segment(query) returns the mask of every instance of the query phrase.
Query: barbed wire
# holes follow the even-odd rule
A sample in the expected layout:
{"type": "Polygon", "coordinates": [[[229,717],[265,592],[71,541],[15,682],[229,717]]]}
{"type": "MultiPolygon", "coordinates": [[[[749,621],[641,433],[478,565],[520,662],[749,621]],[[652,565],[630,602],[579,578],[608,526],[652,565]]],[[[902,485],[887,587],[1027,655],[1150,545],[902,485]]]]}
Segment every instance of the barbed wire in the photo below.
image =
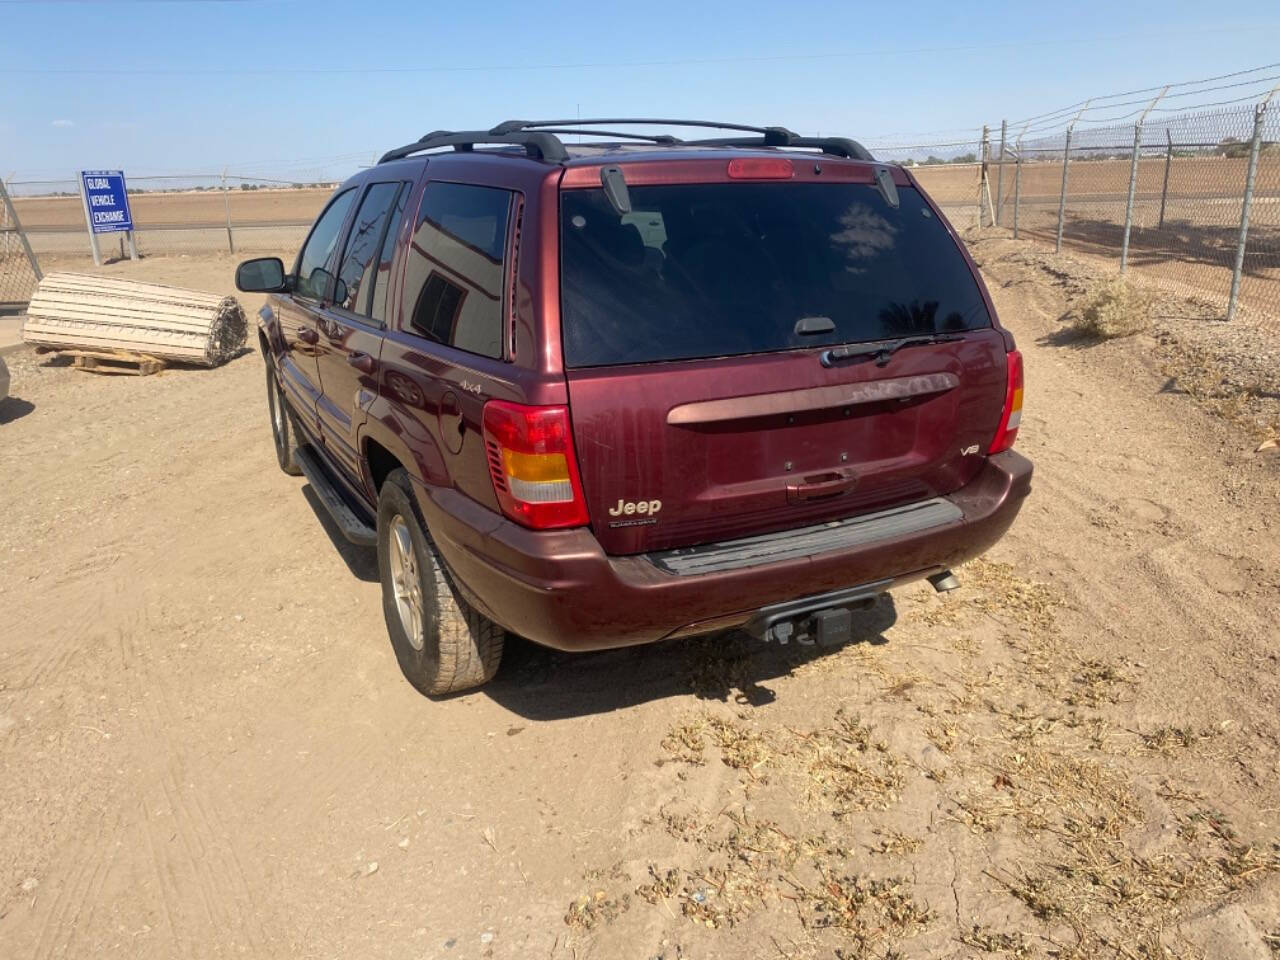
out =
{"type": "MultiPolygon", "coordinates": [[[[1280,68],[1280,62],[1275,62],[1244,70],[1196,80],[1187,80],[1087,98],[1072,104],[1029,117],[1009,121],[1009,126],[1014,127],[1054,116],[1065,116],[1083,107],[1094,105],[1113,107],[1123,105],[1107,102],[1118,98],[1146,93],[1154,93],[1166,88],[1177,89],[1225,80],[1273,69],[1280,68]]],[[[1182,93],[1175,96],[1183,96],[1188,94],[1182,93]]],[[[1262,82],[1261,80],[1243,82],[1262,82]]]]}

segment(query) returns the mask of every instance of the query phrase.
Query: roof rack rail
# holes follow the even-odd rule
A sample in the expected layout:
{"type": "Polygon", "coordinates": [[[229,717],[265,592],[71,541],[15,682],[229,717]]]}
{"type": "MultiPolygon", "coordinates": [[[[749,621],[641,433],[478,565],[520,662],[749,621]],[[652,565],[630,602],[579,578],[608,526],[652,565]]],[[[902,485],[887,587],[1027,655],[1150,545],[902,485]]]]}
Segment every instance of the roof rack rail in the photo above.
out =
{"type": "Polygon", "coordinates": [[[536,131],[516,131],[497,133],[490,131],[455,131],[437,130],[425,135],[417,141],[386,152],[377,162],[384,163],[399,159],[427,150],[449,146],[458,151],[469,152],[477,145],[482,144],[523,146],[530,157],[556,163],[562,162],[569,157],[562,142],[552,133],[536,131]]]}
{"type": "Polygon", "coordinates": [[[522,146],[528,156],[554,163],[563,163],[569,156],[559,135],[583,135],[641,141],[667,146],[782,147],[817,149],[825,154],[873,162],[873,156],[861,144],[846,138],[805,137],[781,126],[762,127],[715,121],[648,118],[593,118],[531,121],[511,120],[499,124],[487,131],[458,131],[436,130],[409,144],[390,150],[379,159],[379,164],[399,159],[427,150],[450,146],[465,153],[480,144],[522,146]],[[670,135],[652,135],[596,129],[585,129],[604,125],[654,125],[728,130],[759,135],[754,137],[735,137],[686,141],[670,135]]]}
{"type": "MultiPolygon", "coordinates": [[[[792,147],[818,149],[827,154],[867,161],[875,159],[859,142],[845,138],[816,138],[804,137],[785,127],[777,126],[763,127],[716,121],[651,118],[592,118],[590,119],[526,121],[510,120],[496,126],[489,132],[496,134],[508,134],[520,131],[542,130],[543,132],[592,134],[623,137],[627,135],[610,132],[562,129],[550,130],[546,128],[569,128],[590,125],[656,125],[729,130],[760,134],[762,138],[728,138],[711,140],[673,141],[685,145],[744,147],[792,147]]],[[[655,142],[665,142],[656,137],[649,137],[655,142]]],[[[629,135],[628,139],[642,139],[636,135],[629,135]]]]}

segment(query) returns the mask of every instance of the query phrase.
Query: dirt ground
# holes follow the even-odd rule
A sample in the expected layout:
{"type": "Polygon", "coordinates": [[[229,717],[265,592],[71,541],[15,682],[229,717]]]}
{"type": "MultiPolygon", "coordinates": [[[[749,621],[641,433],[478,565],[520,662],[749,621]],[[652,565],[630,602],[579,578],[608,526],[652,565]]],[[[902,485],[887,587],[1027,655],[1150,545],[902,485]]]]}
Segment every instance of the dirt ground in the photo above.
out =
{"type": "MultiPolygon", "coordinates": [[[[276,470],[264,407],[262,361],[251,353],[216,371],[174,370],[148,378],[94,378],[20,353],[9,356],[14,398],[0,407],[0,598],[0,957],[775,958],[946,957],[1271,958],[1280,946],[1280,514],[1280,458],[1169,370],[1168,343],[1156,334],[1090,346],[1063,334],[1072,289],[1005,239],[973,243],[1001,313],[1026,355],[1027,401],[1018,448],[1036,461],[1035,489],[1013,530],[988,556],[958,571],[964,588],[941,598],[925,585],[899,591],[859,618],[859,642],[837,652],[755,645],[736,635],[572,658],[515,642],[490,687],[444,701],[423,699],[401,677],[385,634],[372,554],[344,544],[302,482],[276,470]]],[[[211,258],[115,263],[110,272],[229,292],[234,261],[211,258]]]]}

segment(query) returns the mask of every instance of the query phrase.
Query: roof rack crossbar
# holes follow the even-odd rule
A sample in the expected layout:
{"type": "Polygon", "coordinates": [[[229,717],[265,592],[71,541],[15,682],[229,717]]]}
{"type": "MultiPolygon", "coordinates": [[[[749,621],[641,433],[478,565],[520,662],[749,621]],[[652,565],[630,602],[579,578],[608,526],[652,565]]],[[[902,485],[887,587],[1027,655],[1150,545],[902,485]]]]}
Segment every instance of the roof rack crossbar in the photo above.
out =
{"type": "Polygon", "coordinates": [[[785,146],[785,141],[799,136],[785,127],[762,127],[715,121],[653,118],[590,118],[585,119],[541,120],[536,121],[510,120],[496,126],[490,131],[495,134],[552,127],[573,127],[615,124],[676,126],[731,130],[762,134],[770,141],[769,145],[785,146]]]}
{"type": "Polygon", "coordinates": [[[725,138],[689,141],[684,142],[684,146],[713,146],[751,148],[774,146],[798,148],[817,149],[827,155],[874,162],[874,157],[866,148],[856,141],[846,138],[824,138],[795,136],[785,143],[770,143],[768,138],[725,138]]]}
{"type": "Polygon", "coordinates": [[[377,161],[383,163],[403,158],[427,150],[451,146],[457,151],[470,151],[475,145],[521,145],[530,157],[556,163],[562,162],[569,157],[563,144],[554,134],[540,131],[513,131],[496,133],[492,131],[450,131],[438,130],[428,134],[413,143],[390,150],[377,161]]]}

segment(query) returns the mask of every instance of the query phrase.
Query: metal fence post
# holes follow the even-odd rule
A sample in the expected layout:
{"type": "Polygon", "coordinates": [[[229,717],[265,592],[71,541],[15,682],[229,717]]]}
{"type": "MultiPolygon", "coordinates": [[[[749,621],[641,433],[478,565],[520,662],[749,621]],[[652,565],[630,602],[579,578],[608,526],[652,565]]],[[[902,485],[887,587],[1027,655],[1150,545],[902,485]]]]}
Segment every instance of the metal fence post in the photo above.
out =
{"type": "Polygon", "coordinates": [[[1166,154],[1160,209],[1158,221],[1158,227],[1162,228],[1164,224],[1172,155],[1173,146],[1171,136],[1171,132],[1166,128],[1167,149],[1166,154]]]}
{"type": "Polygon", "coordinates": [[[1120,264],[1120,275],[1124,274],[1126,269],[1138,172],[1138,162],[1142,129],[1142,125],[1139,121],[1134,128],[1134,137],[1131,158],[1131,162],[1122,241],[1120,264]]]}
{"type": "Polygon", "coordinates": [[[1120,272],[1122,276],[1126,269],[1138,172],[1142,130],[1147,116],[1168,90],[1168,85],[1151,102],[1142,113],[1135,125],[1130,174],[1121,253],[1120,272]]]}
{"type": "Polygon", "coordinates": [[[994,222],[997,227],[1000,221],[1003,193],[1002,189],[1003,171],[1006,155],[1007,121],[1002,119],[1001,125],[1000,144],[997,173],[997,183],[994,222]]]}
{"type": "Polygon", "coordinates": [[[1227,320],[1233,320],[1237,310],[1239,292],[1242,276],[1252,202],[1255,185],[1263,124],[1268,104],[1275,91],[1274,90],[1255,107],[1255,115],[1241,216],[1241,220],[1228,303],[1227,320]]]}
{"type": "Polygon", "coordinates": [[[987,126],[983,125],[979,144],[978,163],[978,169],[979,175],[977,197],[977,227],[981,228],[983,224],[982,214],[984,193],[987,183],[987,169],[988,137],[989,131],[987,126]]]}
{"type": "Polygon", "coordinates": [[[1064,157],[1055,246],[1055,252],[1060,254],[1063,234],[1066,198],[1068,183],[1068,173],[1071,139],[1074,126],[1091,107],[1092,98],[1084,101],[1080,108],[1066,128],[1064,141],[1064,157]]]}
{"type": "Polygon", "coordinates": [[[221,175],[221,182],[224,199],[224,206],[226,221],[226,227],[229,250],[233,255],[235,251],[232,230],[231,214],[229,204],[229,192],[225,167],[221,175]]]}
{"type": "Polygon", "coordinates": [[[1068,172],[1072,127],[1068,126],[1065,133],[1065,138],[1063,158],[1063,166],[1056,233],[1055,252],[1060,254],[1061,250],[1064,223],[1065,205],[1068,183],[1068,172]]]}
{"type": "Polygon", "coordinates": [[[1016,145],[1013,224],[1013,238],[1018,240],[1020,196],[1020,184],[1022,171],[1023,155],[1022,143],[1020,139],[1016,145]]]}

